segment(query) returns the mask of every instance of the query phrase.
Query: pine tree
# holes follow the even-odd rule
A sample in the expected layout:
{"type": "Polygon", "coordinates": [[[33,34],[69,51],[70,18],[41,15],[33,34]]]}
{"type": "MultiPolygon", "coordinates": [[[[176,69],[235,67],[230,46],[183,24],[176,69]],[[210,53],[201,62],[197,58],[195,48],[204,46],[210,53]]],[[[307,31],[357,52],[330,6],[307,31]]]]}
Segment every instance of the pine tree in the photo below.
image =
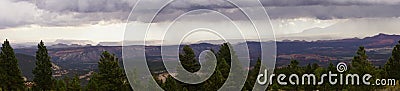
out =
{"type": "Polygon", "coordinates": [[[246,81],[245,87],[247,91],[248,90],[251,91],[256,83],[257,75],[258,77],[261,66],[261,60],[262,59],[258,58],[256,63],[253,69],[251,70],[250,71],[246,81]]]}
{"type": "Polygon", "coordinates": [[[122,68],[119,65],[119,61],[117,57],[113,54],[110,54],[110,53],[106,51],[102,53],[101,58],[98,64],[99,71],[98,76],[99,77],[94,79],[98,79],[98,81],[100,89],[108,91],[119,91],[123,89],[125,85],[124,85],[126,81],[126,78],[122,68]]]}
{"type": "Polygon", "coordinates": [[[93,73],[93,74],[90,79],[88,83],[85,88],[85,91],[100,91],[99,83],[98,79],[99,81],[98,77],[99,78],[97,73],[93,73]]]}
{"type": "MultiPolygon", "coordinates": [[[[317,79],[321,79],[322,74],[328,73],[326,68],[320,67],[318,65],[314,65],[313,68],[315,68],[314,73],[316,75],[317,79]]],[[[324,83],[325,84],[319,85],[315,88],[318,90],[326,91],[330,89],[328,88],[326,83],[329,83],[327,79],[322,79],[324,83]]],[[[316,81],[320,81],[322,80],[318,80],[316,81]]],[[[333,67],[333,64],[332,65],[333,67]]]]}
{"type": "Polygon", "coordinates": [[[10,45],[8,40],[6,40],[2,45],[1,49],[0,58],[0,67],[1,65],[0,72],[0,84],[2,89],[10,91],[13,90],[23,90],[24,88],[24,81],[20,70],[18,66],[18,61],[16,57],[13,49],[10,45]]]}
{"type": "MultiPolygon", "coordinates": [[[[288,69],[291,75],[292,74],[302,74],[303,72],[302,68],[299,66],[299,62],[296,60],[291,60],[290,64],[288,65],[288,69]]],[[[294,85],[290,84],[289,87],[290,85],[293,89],[294,87],[294,90],[299,90],[300,88],[300,86],[298,85],[294,85]]],[[[297,81],[295,80],[294,80],[295,82],[297,81]]]]}
{"type": "Polygon", "coordinates": [[[316,63],[313,63],[312,66],[312,70],[314,70],[314,71],[319,68],[321,67],[316,63]]]}
{"type": "MultiPolygon", "coordinates": [[[[341,84],[333,84],[335,85],[330,84],[328,79],[325,79],[324,82],[325,89],[330,90],[337,90],[335,91],[343,90],[341,88],[343,87],[339,85],[341,84]]],[[[327,69],[327,72],[324,73],[328,73],[330,70],[332,73],[333,74],[339,74],[339,72],[337,70],[336,66],[334,66],[334,65],[331,61],[327,69]]],[[[338,79],[338,77],[331,77],[334,79],[338,79]]]]}
{"type": "MultiPolygon", "coordinates": [[[[355,56],[354,56],[351,64],[352,64],[350,68],[350,72],[353,74],[369,74],[373,75],[377,72],[376,71],[373,65],[368,61],[368,57],[366,53],[365,49],[362,45],[357,51],[355,56]]],[[[370,90],[374,88],[371,86],[367,86],[360,84],[362,86],[348,86],[353,90],[370,90]]],[[[377,78],[373,78],[369,81],[372,81],[377,78]]]]}
{"type": "Polygon", "coordinates": [[[67,91],[67,87],[65,81],[63,80],[55,80],[54,90],[57,91],[67,91]]]}
{"type": "Polygon", "coordinates": [[[368,57],[366,53],[365,48],[361,46],[361,48],[360,46],[356,53],[356,57],[355,55],[352,61],[352,69],[354,69],[354,70],[364,74],[369,72],[370,71],[372,70],[369,70],[373,68],[372,64],[368,61],[368,57]]]}
{"type": "Polygon", "coordinates": [[[220,49],[217,54],[217,69],[220,70],[220,71],[225,79],[227,79],[229,75],[230,71],[231,63],[232,65],[231,61],[233,60],[237,60],[237,57],[233,50],[233,47],[228,43],[223,43],[220,47],[220,49]],[[231,56],[231,52],[233,52],[232,54],[231,56]],[[232,59],[233,58],[235,59],[232,59]]]}
{"type": "Polygon", "coordinates": [[[198,61],[197,61],[195,57],[196,57],[195,53],[194,52],[190,46],[186,45],[183,48],[183,53],[179,55],[179,58],[181,63],[184,68],[185,69],[192,73],[193,73],[199,70],[200,69],[200,65],[198,61]]]}
{"type": "MultiPolygon", "coordinates": [[[[232,48],[229,43],[225,43],[220,46],[218,53],[216,53],[216,59],[217,63],[216,68],[214,72],[209,79],[202,83],[201,86],[204,88],[201,90],[205,90],[207,91],[212,90],[216,90],[220,89],[227,79],[229,75],[231,62],[232,59],[231,54],[231,50],[233,53],[233,57],[235,60],[234,65],[238,65],[236,69],[235,67],[234,70],[241,71],[242,69],[241,65],[237,59],[237,57],[234,53],[234,51],[230,48],[232,48]],[[237,70],[238,67],[241,70],[237,70]]],[[[235,86],[236,82],[228,82],[228,89],[231,88],[233,87],[231,86],[235,86]]],[[[234,74],[233,78],[237,77],[241,77],[242,76],[238,76],[238,74],[234,74]]],[[[211,48],[211,52],[213,52],[214,54],[214,52],[211,48]]],[[[209,56],[208,54],[207,56],[209,56]]],[[[240,73],[239,71],[238,73],[240,73]]],[[[225,89],[227,89],[226,87],[225,89]]]]}
{"type": "MultiPolygon", "coordinates": [[[[193,73],[199,71],[200,67],[200,65],[197,59],[195,58],[196,56],[193,50],[190,46],[186,45],[183,48],[183,53],[180,54],[179,57],[180,62],[182,65],[183,69],[187,70],[189,72],[193,73]]],[[[185,74],[184,70],[179,70],[182,69],[182,68],[178,68],[177,73],[177,77],[185,79],[197,79],[201,78],[197,75],[193,75],[185,74]]],[[[180,82],[179,82],[182,86],[190,90],[195,89],[201,89],[198,87],[202,85],[198,84],[187,84],[180,82]]],[[[180,67],[179,65],[178,67],[180,67]]]]}
{"type": "MultiPolygon", "coordinates": [[[[224,43],[220,48],[219,55],[218,57],[222,57],[220,58],[222,62],[224,58],[225,59],[227,59],[226,61],[229,65],[229,67],[224,67],[228,69],[229,69],[228,74],[223,74],[224,76],[228,75],[228,77],[227,78],[234,79],[234,80],[227,81],[229,80],[227,79],[226,84],[227,88],[223,88],[226,89],[232,90],[243,89],[239,86],[242,84],[240,81],[244,81],[246,80],[245,76],[248,74],[245,74],[245,69],[244,69],[242,64],[238,58],[238,57],[233,49],[233,47],[232,45],[228,43],[224,43]],[[234,72],[230,72],[230,69],[234,70],[234,72]]],[[[223,73],[225,72],[220,71],[223,73]]],[[[222,69],[224,69],[223,67],[222,69]]]]}
{"type": "Polygon", "coordinates": [[[287,66],[291,69],[296,73],[300,73],[297,71],[301,69],[300,68],[299,65],[298,67],[299,63],[297,60],[291,60],[289,65],[287,66]]]}
{"type": "Polygon", "coordinates": [[[217,64],[217,68],[216,66],[217,70],[219,70],[220,71],[224,78],[224,81],[228,78],[230,70],[230,67],[226,60],[223,58],[220,60],[218,60],[217,64]]]}
{"type": "Polygon", "coordinates": [[[387,75],[387,78],[396,79],[400,79],[400,42],[399,40],[399,44],[398,44],[394,47],[392,51],[392,55],[388,60],[384,67],[387,75]]]}
{"type": "MultiPolygon", "coordinates": [[[[213,66],[210,64],[213,64],[213,61],[217,61],[217,60],[212,57],[216,56],[214,55],[214,51],[212,49],[209,51],[213,52],[211,53],[206,54],[206,60],[205,65],[209,65],[204,67],[208,68],[207,69],[207,71],[209,71],[214,70],[213,74],[204,82],[202,84],[203,89],[201,90],[207,91],[211,91],[218,90],[224,83],[225,79],[222,74],[218,67],[218,61],[215,69],[215,70],[210,68],[213,68],[211,67],[207,67],[209,66],[213,66]]],[[[225,64],[228,68],[230,66],[225,62],[225,64]]],[[[202,66],[203,68],[203,65],[202,66]]],[[[228,69],[229,71],[229,68],[228,69]]]]}
{"type": "MultiPolygon", "coordinates": [[[[228,43],[223,43],[220,47],[220,51],[219,49],[217,56],[219,57],[217,58],[224,59],[227,61],[228,65],[231,65],[231,57],[232,59],[231,54],[231,50],[233,50],[230,44],[228,43]]],[[[234,54],[233,52],[232,54],[234,54]]]]}
{"type": "Polygon", "coordinates": [[[1,51],[0,56],[0,83],[1,81],[0,86],[0,91],[3,91],[7,88],[4,88],[8,85],[5,83],[7,80],[7,70],[4,69],[8,69],[6,67],[6,61],[2,59],[4,58],[1,57],[1,54],[3,54],[1,51]]]}
{"type": "MultiPolygon", "coordinates": [[[[310,65],[312,64],[308,64],[304,69],[304,74],[314,74],[314,71],[312,66],[310,65]]],[[[311,91],[315,89],[315,86],[313,85],[302,85],[304,86],[304,90],[307,91],[311,91]]],[[[305,82],[307,82],[309,80],[311,80],[311,82],[313,81],[311,79],[307,79],[307,80],[305,78],[305,82]]],[[[312,84],[314,83],[310,83],[312,84]]]]}
{"type": "Polygon", "coordinates": [[[219,89],[224,83],[224,78],[219,70],[215,70],[212,76],[204,82],[203,87],[205,88],[202,90],[207,91],[214,91],[219,89]]]}
{"type": "Polygon", "coordinates": [[[80,81],[77,75],[75,75],[73,79],[69,81],[68,85],[67,88],[68,86],[68,91],[81,91],[80,81]]]}
{"type": "Polygon", "coordinates": [[[41,90],[51,90],[53,82],[52,71],[51,66],[52,68],[52,65],[50,59],[50,55],[49,57],[47,49],[43,42],[42,40],[38,45],[38,51],[36,53],[36,66],[33,71],[34,77],[33,81],[34,81],[37,88],[41,90]]]}
{"type": "Polygon", "coordinates": [[[360,46],[357,52],[357,55],[353,57],[352,63],[351,70],[359,74],[372,74],[375,70],[375,69],[371,62],[368,61],[368,57],[366,53],[365,48],[361,46],[361,48],[360,46]]]}

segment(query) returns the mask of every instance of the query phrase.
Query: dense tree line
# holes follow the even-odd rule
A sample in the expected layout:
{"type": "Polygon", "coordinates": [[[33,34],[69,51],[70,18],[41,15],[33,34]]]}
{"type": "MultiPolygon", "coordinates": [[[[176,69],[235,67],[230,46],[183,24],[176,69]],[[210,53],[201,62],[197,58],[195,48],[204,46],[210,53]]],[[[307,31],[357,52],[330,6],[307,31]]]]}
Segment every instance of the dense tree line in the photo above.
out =
{"type": "MultiPolygon", "coordinates": [[[[167,77],[165,82],[159,81],[163,89],[167,91],[214,91],[220,89],[223,84],[228,82],[225,81],[229,75],[229,71],[232,63],[234,65],[237,60],[236,56],[233,54],[234,57],[231,57],[231,52],[234,53],[234,51],[228,47],[230,47],[230,43],[225,43],[220,46],[220,50],[216,53],[217,59],[217,65],[216,69],[214,73],[208,80],[193,87],[187,84],[179,82],[172,77],[167,77]]],[[[387,62],[384,67],[376,67],[368,60],[368,56],[366,53],[365,48],[361,46],[356,52],[351,62],[347,63],[348,67],[348,70],[341,74],[346,75],[351,73],[352,74],[370,74],[374,77],[370,79],[370,83],[375,83],[375,79],[391,79],[393,78],[397,80],[400,74],[400,41],[393,49],[392,55],[387,62]]],[[[343,85],[339,83],[333,85],[329,83],[328,79],[324,79],[324,83],[321,85],[280,85],[275,81],[269,86],[268,90],[304,90],[308,91],[317,90],[362,90],[366,91],[383,89],[386,90],[400,90],[399,87],[391,86],[377,86],[360,84],[360,85],[355,84],[343,85]]],[[[305,66],[300,66],[298,60],[293,60],[285,67],[275,69],[275,74],[285,74],[288,76],[291,74],[296,74],[300,75],[307,74],[315,74],[318,82],[322,74],[326,74],[330,71],[334,74],[339,74],[341,73],[337,71],[336,64],[330,63],[328,67],[320,67],[317,63],[309,64],[305,66]]],[[[261,65],[261,61],[259,58],[251,71],[248,73],[248,77],[245,85],[242,89],[242,91],[251,90],[256,82],[256,78],[260,70],[261,65]]],[[[184,57],[189,56],[190,60],[180,60],[185,69],[196,68],[197,61],[192,61],[196,59],[194,58],[194,54],[189,46],[184,46],[183,51],[180,57],[184,57]],[[192,66],[190,67],[184,67],[186,66],[192,66]]],[[[285,78],[286,82],[290,79],[285,78]]],[[[237,67],[236,70],[241,71],[237,67]]],[[[338,77],[334,77],[335,79],[339,79],[338,77]]]]}
{"type": "Polygon", "coordinates": [[[127,80],[124,72],[119,63],[120,60],[113,54],[111,54],[106,51],[102,53],[99,63],[99,72],[92,75],[89,83],[85,86],[81,86],[81,81],[77,74],[72,78],[66,77],[62,79],[55,79],[52,75],[52,66],[51,59],[49,55],[46,47],[42,40],[38,45],[36,53],[36,65],[32,72],[34,75],[33,82],[33,86],[24,86],[28,82],[25,77],[24,79],[18,66],[18,61],[13,50],[8,40],[6,40],[2,45],[1,49],[0,58],[0,91],[22,91],[26,90],[31,91],[130,91],[132,90],[127,80]]]}
{"type": "MultiPolygon", "coordinates": [[[[304,74],[315,74],[317,79],[317,83],[321,78],[321,74],[327,74],[330,70],[334,74],[341,74],[345,75],[350,74],[358,74],[362,76],[364,74],[371,74],[373,77],[368,81],[373,85],[377,79],[394,79],[398,80],[400,70],[398,69],[400,66],[399,62],[400,60],[400,42],[394,47],[392,55],[384,67],[374,67],[368,59],[365,48],[361,46],[356,52],[356,54],[348,65],[348,70],[342,73],[337,71],[336,66],[331,62],[328,67],[324,68],[325,67],[320,67],[316,64],[308,65],[303,67],[299,66],[299,62],[296,60],[292,60],[288,66],[284,67],[275,69],[275,74],[286,74],[287,76],[291,74],[299,74],[300,76],[304,74]]],[[[347,90],[352,91],[359,90],[363,91],[384,90],[400,90],[398,81],[396,82],[396,86],[388,86],[368,85],[362,84],[361,77],[360,78],[360,84],[351,84],[341,85],[338,81],[338,83],[333,85],[329,83],[329,79],[324,79],[324,84],[320,85],[289,85],[291,84],[285,85],[279,85],[275,80],[271,86],[270,84],[269,90],[306,90],[304,91],[321,90],[325,91],[328,90],[347,90]]],[[[283,79],[288,83],[288,78],[283,79]]],[[[334,77],[334,79],[341,79],[338,77],[334,77]]],[[[345,82],[342,83],[345,84],[345,82]]]]}
{"type": "MultiPolygon", "coordinates": [[[[90,78],[88,84],[82,86],[78,76],[76,74],[73,78],[66,77],[62,79],[56,79],[52,77],[52,63],[46,47],[42,41],[38,45],[36,55],[36,66],[33,70],[34,77],[33,82],[34,83],[33,87],[28,87],[24,84],[26,81],[21,74],[14,51],[7,39],[2,45],[0,56],[0,91],[18,91],[25,90],[44,91],[48,90],[53,91],[133,91],[119,62],[120,60],[115,55],[105,51],[101,55],[98,64],[99,71],[94,73],[90,78]]],[[[204,82],[197,84],[187,84],[179,81],[168,75],[164,80],[157,79],[158,84],[166,91],[215,91],[222,87],[223,83],[227,85],[227,89],[241,90],[243,91],[252,90],[261,67],[261,59],[258,59],[248,74],[244,74],[245,70],[241,65],[237,56],[229,43],[222,44],[217,52],[210,49],[212,53],[216,54],[217,65],[215,70],[211,77],[204,82]],[[248,76],[243,88],[234,86],[241,83],[227,81],[227,77],[239,78],[243,78],[247,75],[248,76]],[[229,74],[231,69],[237,71],[236,74],[229,74]]],[[[375,79],[386,78],[393,78],[397,80],[400,78],[400,40],[399,43],[393,48],[392,55],[388,60],[384,67],[374,67],[369,60],[364,47],[359,47],[350,63],[348,63],[349,67],[347,71],[341,74],[370,74],[374,76],[370,81],[374,84],[375,79]]],[[[273,84],[269,84],[268,90],[304,90],[308,91],[315,90],[375,90],[379,89],[392,90],[400,90],[398,86],[378,86],[356,85],[351,85],[329,84],[328,80],[324,79],[325,84],[319,85],[280,85],[274,80],[273,84]]],[[[296,74],[300,75],[305,74],[315,74],[317,79],[321,79],[321,74],[330,72],[337,74],[341,73],[336,70],[336,64],[330,63],[328,67],[321,67],[317,64],[309,64],[305,66],[300,66],[298,60],[292,60],[287,66],[275,69],[275,74],[296,74]]],[[[193,50],[190,46],[186,45],[183,49],[179,56],[182,67],[190,72],[195,72],[199,70],[201,66],[193,50]]],[[[134,80],[132,84],[140,84],[140,81],[134,80]]],[[[177,77],[183,74],[179,71],[177,71],[177,77]]],[[[157,73],[153,76],[156,80],[157,73]]],[[[190,78],[196,79],[196,76],[190,78]]],[[[145,84],[142,85],[146,88],[145,84]]],[[[287,81],[288,79],[283,79],[287,81]]]]}

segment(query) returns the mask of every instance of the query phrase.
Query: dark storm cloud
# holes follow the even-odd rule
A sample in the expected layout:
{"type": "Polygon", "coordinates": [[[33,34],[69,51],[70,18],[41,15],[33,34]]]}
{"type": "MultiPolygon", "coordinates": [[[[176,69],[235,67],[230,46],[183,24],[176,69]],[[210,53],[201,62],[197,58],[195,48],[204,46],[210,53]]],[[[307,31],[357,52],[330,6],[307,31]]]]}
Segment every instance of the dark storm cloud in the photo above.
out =
{"type": "MultiPolygon", "coordinates": [[[[94,24],[102,21],[125,22],[132,8],[137,0],[2,0],[0,3],[2,8],[7,10],[0,14],[0,29],[4,28],[21,26],[33,24],[47,26],[78,26],[84,24],[94,24]]],[[[397,11],[400,7],[399,0],[259,0],[267,10],[272,19],[281,19],[305,17],[318,19],[357,18],[375,18],[398,17],[400,16],[400,12],[397,11]]],[[[192,10],[201,9],[210,9],[218,11],[224,14],[229,14],[230,17],[235,20],[242,20],[245,18],[237,8],[233,5],[228,3],[224,0],[174,0],[166,9],[161,12],[160,16],[156,18],[155,22],[164,22],[172,20],[171,17],[175,17],[192,10]]],[[[149,16],[151,12],[157,11],[159,9],[149,8],[145,8],[138,13],[144,16],[149,16]]],[[[253,8],[257,6],[243,0],[237,1],[244,5],[245,8],[253,8]]],[[[156,5],[160,0],[142,0],[148,6],[156,5]]],[[[150,17],[131,17],[132,20],[137,21],[145,20],[150,17]]],[[[213,20],[211,16],[209,20],[213,20]]]]}
{"type": "MultiPolygon", "coordinates": [[[[400,9],[400,0],[345,0],[260,0],[260,1],[267,11],[269,15],[272,19],[277,19],[300,18],[304,17],[309,18],[314,18],[323,20],[336,19],[359,18],[385,18],[400,17],[400,12],[397,10],[400,9]]],[[[193,2],[197,0],[184,0],[181,2],[175,2],[171,5],[172,9],[168,10],[168,12],[174,12],[180,11],[174,16],[177,16],[191,10],[202,9],[210,9],[218,11],[230,17],[235,20],[246,20],[241,11],[239,10],[235,10],[236,7],[234,5],[227,3],[222,0],[215,0],[207,2],[199,2],[202,1],[209,1],[207,0],[202,0],[195,2],[193,2]]],[[[257,5],[249,4],[245,4],[244,8],[253,8],[257,5]]],[[[156,18],[160,21],[167,21],[175,18],[166,18],[168,19],[156,18]]],[[[247,3],[245,0],[240,3],[247,3]]],[[[170,13],[168,16],[172,16],[170,13]]]]}
{"type": "Polygon", "coordinates": [[[264,6],[278,6],[282,7],[287,6],[306,6],[315,5],[332,6],[342,6],[357,5],[361,6],[370,5],[384,5],[398,3],[398,1],[392,0],[261,0],[264,6]]]}
{"type": "Polygon", "coordinates": [[[304,17],[315,18],[323,20],[332,19],[336,19],[357,18],[383,18],[400,17],[400,13],[398,9],[400,9],[400,5],[383,5],[363,6],[321,6],[317,5],[315,6],[311,6],[291,7],[281,7],[267,8],[268,13],[269,13],[271,18],[293,18],[304,17]]]}
{"type": "Polygon", "coordinates": [[[130,2],[122,0],[37,0],[35,3],[39,9],[41,9],[53,12],[78,12],[82,13],[101,12],[108,12],[125,11],[129,11],[132,5],[130,2]]]}
{"type": "MultiPolygon", "coordinates": [[[[272,18],[290,18],[307,17],[321,19],[348,18],[380,17],[398,17],[400,13],[393,11],[399,9],[399,0],[260,0],[263,6],[267,9],[269,13],[272,18]]],[[[111,16],[105,18],[110,18],[121,19],[121,17],[127,17],[127,14],[123,15],[112,15],[112,12],[129,12],[137,0],[37,0],[36,5],[41,9],[54,12],[58,12],[62,13],[69,12],[81,13],[82,17],[84,18],[86,13],[91,13],[87,15],[90,16],[94,14],[92,13],[97,13],[111,16]]],[[[167,5],[168,9],[163,10],[160,17],[177,16],[184,13],[188,11],[199,9],[211,9],[216,10],[223,13],[236,7],[233,5],[228,3],[224,0],[174,0],[171,4],[167,5]]],[[[149,9],[142,10],[141,14],[146,15],[150,11],[155,11],[159,9],[147,8],[149,9]]],[[[152,5],[160,0],[144,0],[147,4],[152,5]]],[[[241,0],[240,3],[244,3],[246,7],[253,7],[256,6],[251,4],[247,4],[246,0],[241,0]]],[[[158,21],[172,20],[170,19],[164,19],[158,18],[157,22],[158,21]]],[[[131,18],[134,20],[140,20],[142,19],[131,18]]],[[[122,18],[123,20],[127,18],[122,18]]]]}
{"type": "MultiPolygon", "coordinates": [[[[81,13],[90,12],[106,12],[125,11],[129,11],[137,0],[36,0],[36,5],[37,3],[38,8],[50,11],[59,12],[83,12],[81,13]]],[[[274,7],[307,6],[315,5],[330,6],[349,6],[353,5],[358,6],[381,5],[398,5],[400,1],[398,0],[259,0],[263,5],[267,7],[274,7]]],[[[224,0],[174,0],[171,5],[173,8],[186,10],[190,10],[200,8],[236,8],[224,0]]],[[[142,2],[145,2],[151,5],[160,1],[158,0],[142,0],[142,2]]],[[[237,0],[241,3],[246,3],[249,1],[243,0],[237,0]]],[[[249,4],[248,7],[251,7],[255,5],[249,4]]],[[[20,0],[25,1],[27,0],[20,0]]]]}

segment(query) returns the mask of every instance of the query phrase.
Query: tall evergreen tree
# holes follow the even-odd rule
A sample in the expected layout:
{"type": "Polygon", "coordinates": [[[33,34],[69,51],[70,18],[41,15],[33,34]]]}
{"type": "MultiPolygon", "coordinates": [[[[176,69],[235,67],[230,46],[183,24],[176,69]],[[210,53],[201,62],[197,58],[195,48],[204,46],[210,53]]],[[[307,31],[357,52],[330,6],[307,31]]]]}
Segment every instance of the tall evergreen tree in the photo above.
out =
{"type": "Polygon", "coordinates": [[[372,64],[368,61],[368,57],[366,53],[365,49],[362,45],[357,51],[355,56],[354,57],[352,61],[352,69],[353,69],[362,73],[366,73],[372,70],[368,70],[373,68],[372,64]]]}
{"type": "Polygon", "coordinates": [[[223,58],[230,60],[230,50],[227,43],[224,43],[220,45],[219,50],[217,55],[218,57],[223,58]]]}
{"type": "Polygon", "coordinates": [[[5,87],[8,85],[5,83],[7,80],[7,72],[6,68],[7,70],[6,65],[6,61],[4,60],[3,59],[1,56],[3,54],[1,51],[0,56],[0,83],[1,81],[0,86],[0,91],[2,91],[6,89],[5,87]]]}
{"type": "Polygon", "coordinates": [[[228,78],[230,71],[231,64],[232,58],[234,58],[235,61],[237,58],[237,57],[232,48],[230,44],[228,43],[223,43],[220,47],[220,49],[217,54],[217,70],[220,70],[221,73],[225,79],[228,78]],[[231,57],[231,52],[234,52],[232,53],[233,57],[232,56],[231,57]]]}
{"type": "MultiPolygon", "coordinates": [[[[182,67],[189,72],[193,73],[199,71],[200,67],[200,65],[199,61],[195,58],[196,56],[193,50],[189,45],[185,45],[184,47],[183,45],[183,51],[179,56],[180,63],[182,64],[182,67]]],[[[198,79],[201,78],[197,75],[194,75],[184,74],[184,71],[182,70],[177,70],[177,77],[187,79],[198,79]]],[[[190,90],[201,89],[198,87],[202,85],[198,84],[187,84],[180,82],[179,82],[182,86],[183,87],[188,88],[186,89],[190,90]]],[[[178,69],[182,69],[183,68],[178,68],[178,69]]]]}
{"type": "MultiPolygon", "coordinates": [[[[204,82],[202,84],[203,89],[201,90],[208,91],[218,90],[224,83],[225,78],[223,76],[219,68],[218,69],[219,65],[218,67],[218,61],[215,69],[215,70],[210,68],[213,68],[211,67],[207,67],[209,66],[213,66],[210,64],[213,64],[213,60],[216,61],[217,61],[217,60],[212,57],[216,56],[214,55],[214,51],[211,49],[210,51],[213,53],[206,54],[206,60],[205,65],[209,65],[207,66],[203,66],[202,64],[202,67],[206,67],[208,72],[209,71],[214,70],[213,74],[211,75],[209,79],[208,79],[204,82]]],[[[226,67],[229,67],[229,65],[225,63],[226,67]]],[[[229,71],[229,68],[228,69],[229,71]]]]}
{"type": "Polygon", "coordinates": [[[220,50],[218,54],[218,56],[220,60],[218,61],[223,61],[223,59],[225,59],[227,63],[228,65],[229,63],[229,67],[221,68],[224,69],[229,69],[229,71],[227,71],[227,73],[221,71],[221,74],[222,72],[224,76],[228,76],[226,78],[236,79],[234,80],[226,81],[226,85],[227,87],[226,89],[234,90],[239,89],[243,89],[238,85],[242,85],[241,80],[245,80],[244,81],[246,80],[245,76],[248,74],[245,74],[245,70],[243,67],[243,66],[235,52],[232,45],[229,43],[225,43],[221,45],[220,50]],[[234,70],[234,72],[230,72],[230,69],[234,70]]]}
{"type": "Polygon", "coordinates": [[[52,68],[51,70],[52,65],[50,59],[50,55],[49,57],[48,52],[46,46],[45,46],[43,41],[41,41],[38,45],[38,50],[36,53],[36,66],[33,71],[34,77],[33,82],[34,80],[37,89],[44,90],[51,90],[53,82],[54,78],[53,80],[52,73],[52,68]]]}
{"type": "Polygon", "coordinates": [[[24,88],[24,81],[20,70],[18,66],[18,61],[16,57],[13,49],[10,45],[8,40],[6,40],[2,45],[1,49],[0,58],[0,80],[0,84],[2,89],[10,91],[13,90],[23,90],[24,88]]]}
{"type": "Polygon", "coordinates": [[[193,73],[199,70],[200,69],[200,65],[198,61],[197,61],[195,57],[196,57],[196,56],[193,50],[190,46],[186,45],[183,48],[183,53],[180,54],[179,57],[181,63],[184,68],[184,69],[188,70],[188,71],[193,73]]]}
{"type": "Polygon", "coordinates": [[[388,60],[384,67],[387,75],[387,78],[396,79],[400,79],[400,42],[399,40],[399,44],[398,44],[394,47],[392,51],[392,55],[388,60]]]}
{"type": "MultiPolygon", "coordinates": [[[[225,82],[229,75],[230,70],[231,58],[231,52],[230,45],[229,43],[225,43],[220,46],[218,53],[216,53],[216,59],[217,63],[216,68],[214,72],[209,79],[205,81],[202,85],[205,88],[202,90],[218,90],[225,82]]],[[[227,82],[231,84],[228,85],[233,85],[232,82],[227,82]]],[[[214,52],[212,49],[211,51],[214,53],[214,52]]],[[[234,57],[236,57],[235,54],[234,57]]]]}
{"type": "Polygon", "coordinates": [[[361,74],[372,74],[375,70],[375,69],[371,62],[368,61],[368,57],[366,53],[365,48],[361,46],[357,51],[356,56],[355,55],[352,61],[351,71],[361,74]]]}
{"type": "Polygon", "coordinates": [[[126,81],[126,78],[122,68],[119,65],[119,61],[117,57],[113,54],[110,54],[110,53],[106,51],[102,53],[101,58],[98,64],[98,65],[99,70],[98,77],[93,79],[98,79],[98,82],[100,89],[108,91],[119,91],[123,89],[125,85],[124,85],[126,81]]]}
{"type": "MultiPolygon", "coordinates": [[[[368,61],[368,57],[366,53],[365,49],[362,45],[357,51],[355,56],[354,56],[351,64],[352,64],[350,68],[350,72],[353,74],[369,74],[373,75],[377,72],[376,71],[373,65],[368,61]]],[[[351,90],[370,90],[374,88],[371,86],[367,86],[360,84],[362,86],[349,86],[351,90]]],[[[372,78],[370,81],[371,81],[377,78],[372,78]]]]}
{"type": "MultiPolygon", "coordinates": [[[[231,57],[232,58],[231,56],[231,52],[234,52],[232,51],[233,49],[232,48],[234,47],[231,47],[230,43],[224,43],[220,46],[220,50],[219,50],[217,55],[219,59],[225,59],[227,61],[228,65],[231,65],[231,59],[232,61],[231,57]]],[[[235,54],[236,53],[232,53],[234,56],[235,54]]]]}
{"type": "Polygon", "coordinates": [[[230,67],[226,60],[223,58],[219,60],[217,60],[217,68],[216,66],[217,69],[215,70],[219,70],[223,76],[224,77],[224,81],[228,78],[230,70],[230,67]]]}
{"type": "Polygon", "coordinates": [[[257,75],[258,77],[261,66],[261,60],[262,59],[258,58],[256,63],[252,70],[250,70],[249,74],[246,81],[245,88],[247,90],[251,91],[256,83],[257,75]]]}

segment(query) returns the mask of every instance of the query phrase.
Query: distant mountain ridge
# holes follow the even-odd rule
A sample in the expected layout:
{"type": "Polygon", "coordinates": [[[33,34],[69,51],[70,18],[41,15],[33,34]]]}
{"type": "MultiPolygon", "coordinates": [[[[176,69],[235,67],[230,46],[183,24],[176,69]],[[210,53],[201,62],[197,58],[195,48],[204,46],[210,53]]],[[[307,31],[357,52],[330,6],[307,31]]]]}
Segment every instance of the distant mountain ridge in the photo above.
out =
{"type": "MultiPolygon", "coordinates": [[[[281,42],[277,42],[278,52],[278,58],[277,65],[284,65],[292,59],[303,59],[310,62],[306,62],[304,63],[321,62],[324,57],[329,57],[337,60],[328,60],[336,62],[343,61],[351,61],[351,60],[359,46],[363,46],[367,49],[367,53],[369,56],[369,60],[373,62],[376,66],[382,66],[390,56],[393,47],[397,44],[400,39],[400,35],[392,35],[380,33],[380,34],[374,36],[362,38],[363,39],[357,38],[352,38],[333,40],[324,40],[307,42],[301,41],[281,42]],[[281,55],[292,55],[291,58],[279,57],[281,55]],[[314,57],[316,59],[307,59],[314,57]]],[[[328,62],[323,62],[326,63],[328,62]]]]}
{"type": "MultiPolygon", "coordinates": [[[[304,65],[307,63],[318,63],[322,65],[325,65],[330,62],[325,62],[327,61],[337,62],[342,61],[350,61],[355,52],[359,46],[365,46],[370,59],[375,64],[379,66],[384,64],[390,55],[392,47],[397,44],[400,39],[400,35],[390,35],[381,33],[377,35],[360,39],[361,38],[353,38],[333,40],[307,41],[280,41],[276,42],[277,46],[277,66],[285,65],[290,62],[291,59],[296,59],[301,60],[301,64],[304,65]]],[[[115,54],[121,59],[122,52],[122,46],[83,46],[81,47],[55,48],[49,49],[49,53],[52,59],[52,62],[65,69],[92,70],[97,69],[97,63],[100,57],[100,54],[104,51],[108,51],[115,54]]],[[[149,60],[153,62],[158,62],[157,66],[160,61],[160,46],[146,46],[145,50],[149,60]]],[[[192,44],[191,46],[198,55],[202,50],[212,49],[218,51],[219,45],[212,44],[206,43],[201,43],[197,44],[192,44]]],[[[248,47],[250,51],[250,55],[252,60],[258,58],[260,54],[260,47],[259,42],[247,42],[248,47]]],[[[19,54],[27,55],[30,57],[20,56],[16,56],[20,59],[27,58],[31,60],[33,59],[37,48],[22,48],[20,49],[15,49],[15,52],[19,54]]],[[[128,46],[127,48],[133,51],[144,51],[138,46],[128,46]]],[[[21,66],[24,71],[28,69],[23,67],[32,67],[30,66],[21,66]]],[[[140,54],[132,54],[133,57],[140,54]]],[[[29,64],[21,63],[23,65],[31,65],[29,64]]],[[[233,46],[244,44],[240,43],[233,46]]]]}
{"type": "Polygon", "coordinates": [[[352,42],[357,44],[361,46],[376,48],[377,47],[384,47],[393,46],[398,43],[398,42],[400,39],[400,35],[391,35],[382,33],[378,33],[380,34],[370,37],[366,37],[361,39],[359,38],[351,38],[345,39],[333,40],[319,41],[322,42],[333,43],[338,42],[345,43],[352,42]]]}

